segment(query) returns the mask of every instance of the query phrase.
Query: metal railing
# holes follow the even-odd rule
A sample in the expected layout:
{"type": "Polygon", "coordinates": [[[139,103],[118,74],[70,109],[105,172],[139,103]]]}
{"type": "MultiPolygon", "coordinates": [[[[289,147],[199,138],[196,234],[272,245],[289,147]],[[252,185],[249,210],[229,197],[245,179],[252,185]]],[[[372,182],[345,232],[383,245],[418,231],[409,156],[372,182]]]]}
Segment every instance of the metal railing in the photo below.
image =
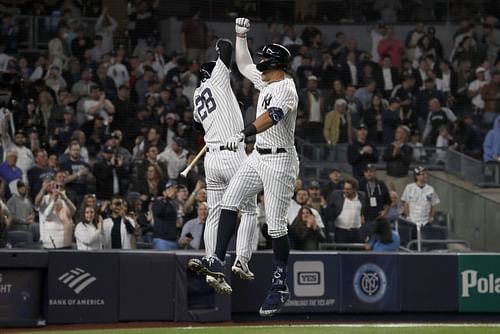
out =
{"type": "MultiPolygon", "coordinates": [[[[48,43],[52,37],[54,37],[57,31],[61,18],[58,16],[40,16],[18,15],[14,15],[14,19],[18,28],[18,50],[43,50],[47,49],[48,43]]],[[[87,36],[91,36],[95,34],[94,28],[97,18],[79,17],[81,27],[87,36]]]]}
{"type": "Polygon", "coordinates": [[[445,163],[445,171],[464,180],[480,186],[500,186],[500,165],[497,163],[486,163],[452,149],[447,152],[445,163]]]}

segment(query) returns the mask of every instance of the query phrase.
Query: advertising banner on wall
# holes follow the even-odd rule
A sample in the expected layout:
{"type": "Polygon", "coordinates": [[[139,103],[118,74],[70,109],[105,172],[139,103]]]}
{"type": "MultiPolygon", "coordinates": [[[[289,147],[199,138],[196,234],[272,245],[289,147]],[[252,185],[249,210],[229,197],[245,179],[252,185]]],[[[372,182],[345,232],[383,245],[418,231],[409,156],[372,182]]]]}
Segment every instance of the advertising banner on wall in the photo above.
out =
{"type": "Polygon", "coordinates": [[[50,251],[49,256],[48,285],[48,323],[91,323],[118,322],[119,264],[119,252],[98,252],[50,251]]]}
{"type": "Polygon", "coordinates": [[[399,256],[396,254],[372,254],[359,253],[355,254],[340,254],[340,271],[341,283],[340,287],[341,295],[341,312],[398,312],[401,310],[400,299],[400,275],[399,256]]]}
{"type": "Polygon", "coordinates": [[[500,312],[500,255],[486,254],[478,254],[474,255],[464,254],[459,254],[459,269],[458,273],[459,287],[459,312],[500,312]]]}
{"type": "Polygon", "coordinates": [[[457,268],[458,270],[458,256],[453,254],[406,253],[408,254],[400,254],[401,286],[401,306],[403,312],[457,312],[458,308],[458,300],[456,297],[458,289],[457,268]]]}
{"type": "Polygon", "coordinates": [[[42,271],[38,269],[0,269],[0,327],[17,324],[22,325],[23,323],[29,324],[36,323],[40,319],[41,307],[42,277],[42,271]]]}
{"type": "Polygon", "coordinates": [[[291,254],[289,260],[287,281],[290,292],[290,297],[283,309],[282,313],[307,313],[330,312],[338,311],[339,307],[338,297],[339,293],[338,268],[338,255],[330,253],[312,253],[314,252],[300,253],[296,252],[291,254]]]}

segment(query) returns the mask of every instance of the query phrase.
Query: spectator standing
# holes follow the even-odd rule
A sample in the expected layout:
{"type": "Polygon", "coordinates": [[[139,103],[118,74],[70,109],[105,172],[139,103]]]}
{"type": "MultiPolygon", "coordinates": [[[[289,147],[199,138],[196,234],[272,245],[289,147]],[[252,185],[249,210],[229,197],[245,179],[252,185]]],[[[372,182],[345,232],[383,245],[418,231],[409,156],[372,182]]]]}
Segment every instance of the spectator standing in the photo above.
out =
{"type": "Polygon", "coordinates": [[[68,34],[68,27],[63,25],[59,28],[56,36],[49,41],[48,46],[49,57],[54,65],[58,66],[58,68],[62,69],[66,68],[66,63],[68,60],[70,55],[68,43],[66,41],[68,34]]]}
{"type": "Polygon", "coordinates": [[[468,86],[467,95],[471,100],[472,106],[472,111],[476,114],[481,114],[484,110],[485,104],[481,94],[482,89],[488,82],[485,77],[486,71],[484,67],[478,67],[475,71],[476,76],[476,80],[472,81],[468,86]]]}
{"type": "Polygon", "coordinates": [[[8,149],[5,154],[5,158],[4,162],[0,163],[0,178],[4,181],[6,186],[5,191],[4,198],[6,199],[10,198],[12,192],[11,188],[16,186],[18,181],[23,179],[23,174],[21,169],[17,165],[18,155],[16,150],[12,149],[8,149]]]}
{"type": "Polygon", "coordinates": [[[111,205],[111,216],[103,220],[103,249],[131,249],[131,239],[135,232],[135,227],[132,221],[125,217],[123,199],[119,196],[112,196],[111,205]]]}
{"type": "Polygon", "coordinates": [[[54,172],[55,171],[48,167],[48,155],[46,150],[42,149],[36,149],[34,152],[34,165],[27,173],[29,189],[30,194],[30,198],[34,200],[34,199],[40,190],[44,181],[47,180],[52,179],[54,172]]]}
{"type": "Polygon", "coordinates": [[[181,40],[182,50],[187,53],[188,59],[192,60],[196,60],[198,64],[203,64],[205,61],[205,51],[208,45],[207,33],[208,31],[206,24],[200,20],[201,11],[196,9],[190,13],[193,13],[192,17],[186,20],[183,24],[181,30],[181,40]]]}
{"type": "Polygon", "coordinates": [[[106,6],[104,6],[101,14],[97,20],[95,26],[95,33],[102,36],[102,52],[105,54],[110,52],[114,50],[113,43],[113,34],[116,29],[118,25],[115,19],[109,14],[106,6]]]}
{"type": "Polygon", "coordinates": [[[411,221],[420,225],[432,224],[436,210],[436,206],[441,202],[433,187],[427,184],[428,177],[428,173],[426,168],[420,166],[415,168],[413,172],[414,174],[415,182],[408,184],[405,188],[401,199],[404,203],[405,216],[411,221]]]}
{"type": "Polygon", "coordinates": [[[378,151],[374,144],[367,141],[367,137],[368,133],[366,125],[361,124],[357,127],[356,134],[356,140],[351,144],[347,147],[347,158],[349,163],[352,167],[352,174],[358,181],[363,179],[363,172],[367,164],[374,163],[378,163],[378,151]]]}
{"type": "Polygon", "coordinates": [[[341,179],[341,172],[338,168],[334,168],[330,171],[329,176],[329,180],[325,187],[323,188],[322,192],[322,196],[326,199],[328,199],[332,192],[336,190],[342,190],[343,188],[343,182],[341,179]]]}
{"type": "Polygon", "coordinates": [[[407,178],[410,164],[412,160],[413,153],[413,149],[409,146],[407,142],[410,131],[406,126],[399,126],[396,130],[394,140],[391,144],[386,147],[383,155],[383,159],[386,163],[386,173],[387,175],[385,180],[387,185],[390,190],[394,190],[398,193],[402,193],[403,190],[407,182],[407,178]]]}
{"type": "Polygon", "coordinates": [[[500,162],[500,116],[497,116],[493,124],[492,128],[487,134],[484,141],[483,146],[484,153],[483,157],[484,162],[493,161],[500,162]]]}
{"type": "Polygon", "coordinates": [[[410,140],[408,144],[413,150],[413,159],[411,159],[415,162],[422,162],[426,160],[427,156],[427,154],[423,145],[421,141],[420,134],[421,133],[417,130],[413,130],[412,132],[411,130],[410,140]]]}
{"type": "Polygon", "coordinates": [[[185,148],[185,143],[183,139],[179,137],[174,137],[172,142],[157,158],[159,162],[168,162],[167,170],[168,172],[168,178],[171,180],[176,180],[178,177],[180,172],[185,168],[187,159],[188,152],[185,148]]]}
{"type": "Polygon", "coordinates": [[[327,209],[330,220],[329,223],[333,222],[335,227],[335,243],[359,243],[363,242],[361,231],[361,227],[364,222],[363,212],[365,211],[365,207],[366,199],[365,194],[358,191],[358,185],[357,181],[351,180],[345,180],[343,190],[341,191],[334,191],[328,200],[327,209]]]}
{"type": "Polygon", "coordinates": [[[383,130],[383,143],[387,145],[393,140],[396,129],[401,125],[402,121],[402,113],[400,105],[400,101],[398,97],[394,97],[389,100],[389,104],[387,108],[385,108],[382,114],[383,130]]]}
{"type": "Polygon", "coordinates": [[[450,133],[448,128],[446,125],[442,125],[439,130],[439,134],[436,141],[436,163],[445,165],[444,164],[446,160],[446,153],[448,148],[453,148],[456,146],[453,138],[450,133]]]}
{"type": "Polygon", "coordinates": [[[349,85],[346,87],[344,99],[346,100],[346,104],[347,112],[350,116],[353,128],[357,127],[361,121],[363,117],[363,106],[360,100],[355,96],[356,89],[353,85],[349,85]]]}
{"type": "Polygon", "coordinates": [[[367,136],[367,140],[373,143],[382,143],[383,135],[383,115],[384,107],[382,97],[375,93],[372,97],[370,105],[364,112],[364,123],[367,127],[368,134],[367,136]]]}
{"type": "Polygon", "coordinates": [[[310,250],[319,250],[319,243],[325,241],[325,237],[317,223],[315,215],[312,212],[311,208],[307,207],[301,207],[296,217],[290,226],[289,229],[291,245],[291,249],[301,250],[305,251],[310,250]]]}
{"type": "Polygon", "coordinates": [[[498,59],[498,55],[500,50],[500,30],[490,24],[486,23],[483,26],[483,32],[485,41],[487,45],[486,59],[491,63],[494,63],[498,59]]]}
{"type": "Polygon", "coordinates": [[[81,159],[80,149],[80,145],[77,141],[70,142],[69,151],[69,159],[60,165],[61,170],[65,171],[69,174],[66,180],[67,187],[75,193],[77,197],[77,201],[79,202],[87,192],[87,177],[90,173],[90,166],[81,159]]]}
{"type": "Polygon", "coordinates": [[[481,88],[481,96],[485,104],[484,109],[482,120],[483,123],[491,123],[500,112],[500,70],[495,70],[492,75],[492,80],[481,88]]]}
{"type": "Polygon", "coordinates": [[[401,69],[401,58],[404,53],[404,47],[402,43],[398,40],[394,38],[394,32],[393,28],[389,27],[386,31],[384,38],[379,43],[377,49],[380,56],[387,54],[391,56],[391,62],[392,66],[398,69],[401,69]]]}
{"type": "Polygon", "coordinates": [[[385,218],[389,220],[391,223],[396,221],[404,212],[404,208],[402,204],[399,202],[399,198],[398,194],[394,191],[390,191],[389,193],[390,197],[390,204],[387,211],[385,215],[385,218]]]}
{"type": "Polygon", "coordinates": [[[376,26],[370,30],[371,44],[371,55],[372,61],[378,63],[380,59],[380,56],[377,49],[378,47],[379,42],[384,38],[386,27],[385,23],[383,21],[379,21],[376,26]]]}
{"type": "Polygon", "coordinates": [[[123,156],[117,154],[112,146],[105,146],[102,151],[102,157],[103,159],[95,163],[93,167],[93,174],[95,178],[97,187],[96,188],[97,200],[110,200],[113,195],[124,195],[126,190],[123,186],[123,181],[129,177],[129,171],[125,169],[123,156]]]}
{"type": "Polygon", "coordinates": [[[321,132],[323,121],[323,114],[322,114],[324,99],[318,87],[318,79],[315,75],[308,76],[307,84],[307,88],[301,92],[299,101],[300,103],[301,112],[298,117],[298,121],[301,125],[304,137],[307,140],[314,143],[322,143],[323,139],[321,136],[321,132]]]}
{"type": "Polygon", "coordinates": [[[379,69],[376,74],[377,86],[381,92],[383,97],[386,99],[390,97],[393,90],[399,83],[399,77],[398,69],[392,65],[392,60],[390,54],[381,55],[381,65],[379,69]]]}
{"type": "Polygon", "coordinates": [[[183,226],[179,240],[179,247],[186,249],[205,249],[204,240],[204,233],[206,220],[208,216],[208,206],[206,202],[201,202],[197,208],[197,217],[187,221],[183,226]]]}
{"type": "Polygon", "coordinates": [[[22,181],[17,181],[16,187],[15,191],[7,202],[6,204],[8,208],[13,220],[11,223],[24,224],[32,223],[34,218],[34,207],[27,195],[28,190],[26,184],[22,181]]]}
{"type": "Polygon", "coordinates": [[[462,119],[457,122],[457,129],[455,133],[456,142],[458,143],[457,149],[462,152],[479,160],[483,159],[482,158],[482,138],[478,130],[475,126],[473,117],[471,113],[467,113],[463,115],[462,119]]]}
{"type": "Polygon", "coordinates": [[[305,189],[299,189],[291,200],[289,207],[287,211],[287,220],[289,225],[291,225],[300,213],[300,209],[303,207],[311,207],[311,213],[314,215],[316,224],[322,229],[325,227],[319,211],[309,205],[310,197],[309,192],[305,189]]]}
{"type": "Polygon", "coordinates": [[[423,139],[424,143],[428,143],[431,145],[435,144],[438,136],[440,127],[444,125],[448,127],[450,131],[454,128],[457,118],[453,112],[449,108],[441,107],[439,100],[434,98],[429,101],[429,108],[430,112],[428,114],[427,120],[423,135],[423,139]]]}
{"type": "Polygon", "coordinates": [[[182,225],[182,218],[178,214],[179,208],[175,201],[177,190],[177,185],[173,182],[167,182],[163,192],[163,197],[155,200],[152,207],[154,223],[153,230],[153,248],[156,250],[174,250],[178,248],[178,244],[179,230],[182,225]]]}
{"type": "Polygon", "coordinates": [[[94,207],[90,206],[86,206],[84,209],[83,216],[80,222],[76,225],[75,230],[75,237],[78,250],[101,250],[103,247],[103,222],[97,214],[94,207]]]}
{"type": "Polygon", "coordinates": [[[106,98],[106,93],[99,86],[95,85],[95,86],[90,87],[89,99],[84,102],[83,108],[88,120],[93,120],[97,116],[101,116],[104,120],[106,127],[108,124],[108,120],[109,116],[115,114],[115,108],[111,101],[106,98]]]}
{"type": "Polygon", "coordinates": [[[50,185],[46,182],[46,188],[41,187],[43,191],[47,190],[48,192],[42,199],[39,208],[40,232],[40,236],[43,248],[48,249],[71,249],[73,233],[73,223],[72,216],[76,213],[76,208],[72,202],[62,190],[64,185],[59,182],[51,182],[50,185]]]}
{"type": "Polygon", "coordinates": [[[347,112],[347,102],[343,99],[336,99],[334,110],[330,111],[325,117],[325,122],[323,130],[323,134],[327,143],[331,145],[350,143],[352,142],[351,119],[351,114],[347,112]]]}
{"type": "Polygon", "coordinates": [[[376,177],[376,166],[369,164],[364,167],[364,177],[359,183],[359,190],[365,192],[367,198],[367,202],[365,206],[364,216],[366,222],[365,226],[372,225],[367,230],[369,236],[373,230],[373,224],[377,218],[384,217],[388,209],[390,202],[390,197],[388,189],[384,182],[376,177]]]}

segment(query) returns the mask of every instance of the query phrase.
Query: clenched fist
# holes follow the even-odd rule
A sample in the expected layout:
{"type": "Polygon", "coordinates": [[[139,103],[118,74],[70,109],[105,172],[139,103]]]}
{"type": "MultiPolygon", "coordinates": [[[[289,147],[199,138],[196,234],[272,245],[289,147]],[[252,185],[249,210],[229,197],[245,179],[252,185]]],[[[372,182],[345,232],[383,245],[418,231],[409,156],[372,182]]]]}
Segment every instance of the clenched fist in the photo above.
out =
{"type": "Polygon", "coordinates": [[[244,35],[247,34],[250,29],[250,23],[249,19],[245,18],[236,18],[235,23],[235,30],[236,34],[240,34],[244,35]]]}

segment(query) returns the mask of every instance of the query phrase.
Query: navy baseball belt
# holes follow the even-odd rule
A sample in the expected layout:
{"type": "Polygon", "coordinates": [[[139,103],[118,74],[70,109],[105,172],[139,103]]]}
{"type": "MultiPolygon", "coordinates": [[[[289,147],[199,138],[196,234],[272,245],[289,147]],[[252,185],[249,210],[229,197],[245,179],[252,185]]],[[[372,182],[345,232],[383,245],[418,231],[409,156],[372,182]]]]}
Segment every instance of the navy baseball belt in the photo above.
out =
{"type": "MultiPolygon", "coordinates": [[[[269,154],[270,154],[274,153],[272,148],[262,148],[256,147],[257,152],[262,155],[269,154]]],[[[288,151],[284,148],[277,148],[275,152],[276,153],[285,153],[288,151]]]]}

